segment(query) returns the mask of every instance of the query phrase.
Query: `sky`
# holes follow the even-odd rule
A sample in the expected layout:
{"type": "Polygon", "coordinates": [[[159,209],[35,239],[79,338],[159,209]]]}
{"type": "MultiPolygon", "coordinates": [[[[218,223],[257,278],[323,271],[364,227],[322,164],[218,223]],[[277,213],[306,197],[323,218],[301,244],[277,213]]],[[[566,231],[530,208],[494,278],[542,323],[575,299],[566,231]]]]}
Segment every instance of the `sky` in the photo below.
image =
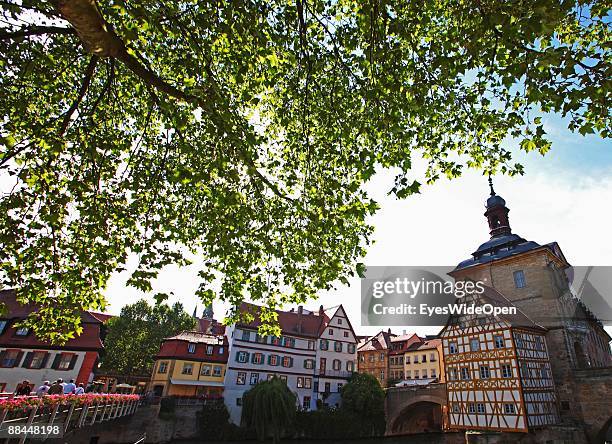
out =
{"type": "MultiPolygon", "coordinates": [[[[555,116],[547,116],[543,121],[553,143],[551,151],[544,157],[537,153],[521,153],[514,150],[516,159],[525,165],[526,175],[512,178],[497,175],[494,179],[495,191],[505,199],[510,210],[510,223],[514,233],[541,244],[557,241],[571,265],[612,265],[612,245],[609,232],[612,216],[612,143],[592,135],[584,137],[570,132],[563,121],[555,116]]],[[[475,171],[468,172],[458,179],[440,181],[422,189],[421,194],[400,201],[387,194],[393,183],[393,173],[381,170],[367,186],[367,190],[379,203],[382,209],[370,220],[375,227],[374,242],[363,261],[367,265],[401,266],[406,265],[433,266],[453,266],[465,259],[482,243],[489,239],[488,228],[484,215],[484,203],[489,193],[486,177],[475,171]]],[[[169,265],[153,284],[154,290],[175,293],[168,302],[180,301],[190,314],[197,305],[199,315],[204,308],[194,295],[197,286],[196,265],[181,269],[169,265]]],[[[349,286],[339,286],[335,290],[320,294],[319,299],[306,302],[305,308],[315,310],[322,304],[326,307],[343,304],[357,334],[373,334],[385,327],[363,327],[360,323],[360,288],[358,279],[352,279],[349,286]]],[[[143,298],[153,301],[152,297],[126,285],[128,272],[113,275],[105,292],[109,304],[107,308],[108,313],[118,314],[123,306],[143,298]]],[[[395,333],[414,332],[421,334],[436,334],[439,327],[392,327],[395,333]]],[[[213,306],[217,319],[222,319],[227,306],[217,300],[213,306]]],[[[423,167],[416,162],[415,168],[423,167]]]]}

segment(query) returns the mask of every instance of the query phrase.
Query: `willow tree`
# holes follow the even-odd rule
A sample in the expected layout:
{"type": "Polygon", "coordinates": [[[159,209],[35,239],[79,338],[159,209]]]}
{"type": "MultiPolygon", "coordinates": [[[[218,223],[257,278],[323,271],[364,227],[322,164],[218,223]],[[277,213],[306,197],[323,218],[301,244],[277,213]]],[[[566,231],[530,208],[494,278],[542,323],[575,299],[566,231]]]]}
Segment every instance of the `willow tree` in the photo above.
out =
{"type": "MultiPolygon", "coordinates": [[[[441,0],[399,1],[157,0],[146,2],[131,0],[15,0],[0,2],[0,166],[2,174],[0,205],[0,264],[4,286],[18,287],[20,300],[42,305],[31,325],[38,335],[60,341],[79,331],[77,309],[100,309],[105,304],[101,293],[111,273],[124,269],[128,256],[140,259],[129,283],[147,292],[160,269],[168,264],[184,265],[194,256],[201,259],[199,295],[206,304],[216,297],[237,305],[246,295],[272,308],[281,301],[300,302],[360,271],[359,258],[363,256],[373,230],[365,220],[378,209],[363,187],[378,169],[389,168],[398,173],[389,190],[402,198],[419,191],[421,182],[459,176],[466,167],[510,174],[523,173],[502,141],[509,138],[522,150],[545,152],[550,148],[540,115],[554,111],[565,117],[570,130],[609,137],[610,53],[609,1],[603,0],[441,0]],[[415,155],[429,162],[422,172],[411,168],[415,155]]],[[[265,325],[275,325],[271,310],[264,313],[265,325]]]]}
{"type": "Polygon", "coordinates": [[[270,437],[274,443],[279,443],[283,434],[291,430],[297,407],[297,397],[287,386],[286,382],[276,376],[269,380],[260,382],[244,394],[242,400],[242,412],[241,421],[244,426],[255,429],[259,440],[262,441],[270,437]]]}

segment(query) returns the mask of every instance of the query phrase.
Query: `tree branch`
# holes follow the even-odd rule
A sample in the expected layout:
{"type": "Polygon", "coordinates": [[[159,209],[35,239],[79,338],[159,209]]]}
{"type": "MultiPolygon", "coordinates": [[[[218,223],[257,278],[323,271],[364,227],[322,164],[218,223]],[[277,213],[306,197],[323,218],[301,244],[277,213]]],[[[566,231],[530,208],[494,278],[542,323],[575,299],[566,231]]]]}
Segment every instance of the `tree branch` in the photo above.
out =
{"type": "Polygon", "coordinates": [[[73,28],[67,28],[55,26],[32,26],[15,31],[9,32],[0,31],[0,41],[9,40],[13,40],[18,38],[50,34],[54,34],[75,35],[76,33],[73,28]]]}
{"type": "Polygon", "coordinates": [[[76,99],[71,106],[65,115],[61,126],[60,127],[60,135],[63,135],[66,130],[67,129],[73,114],[74,114],[87,91],[95,70],[99,57],[94,55],[92,56],[88,65],[86,69],[84,78],[80,88],[76,99]]]}

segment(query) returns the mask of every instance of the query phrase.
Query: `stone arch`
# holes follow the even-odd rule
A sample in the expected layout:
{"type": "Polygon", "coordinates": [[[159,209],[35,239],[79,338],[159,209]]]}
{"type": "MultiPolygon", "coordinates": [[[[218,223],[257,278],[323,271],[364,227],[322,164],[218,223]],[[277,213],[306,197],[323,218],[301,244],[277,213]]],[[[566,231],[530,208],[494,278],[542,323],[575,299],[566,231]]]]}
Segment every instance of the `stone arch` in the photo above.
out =
{"type": "Polygon", "coordinates": [[[435,432],[440,432],[443,428],[443,410],[444,404],[440,403],[438,399],[434,397],[423,397],[428,399],[419,399],[402,407],[399,412],[390,422],[389,433],[393,435],[435,432]]]}

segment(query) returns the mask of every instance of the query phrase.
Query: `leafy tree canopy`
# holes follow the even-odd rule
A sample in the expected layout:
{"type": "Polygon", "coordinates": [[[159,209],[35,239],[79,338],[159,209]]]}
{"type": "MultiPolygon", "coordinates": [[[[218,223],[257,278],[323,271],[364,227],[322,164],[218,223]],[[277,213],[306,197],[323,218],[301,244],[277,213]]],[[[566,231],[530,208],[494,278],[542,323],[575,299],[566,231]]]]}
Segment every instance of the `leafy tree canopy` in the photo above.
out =
{"type": "Polygon", "coordinates": [[[609,0],[530,0],[314,1],[107,0],[15,0],[0,2],[0,161],[5,193],[0,196],[0,263],[4,285],[18,287],[20,299],[44,306],[30,325],[39,336],[76,328],[75,308],[100,309],[105,304],[101,292],[112,273],[123,268],[130,253],[140,259],[129,283],[147,292],[162,266],[187,263],[191,253],[203,258],[198,295],[207,303],[217,297],[236,305],[247,296],[273,307],[282,302],[301,302],[363,269],[356,261],[363,256],[373,229],[365,221],[378,208],[362,187],[379,168],[394,168],[398,177],[388,188],[400,198],[419,191],[420,181],[433,182],[442,176],[457,177],[466,167],[511,174],[523,173],[501,142],[510,136],[523,150],[544,153],[550,148],[540,115],[552,111],[568,118],[570,130],[609,137],[610,61],[609,0]],[[426,171],[411,170],[411,160],[418,155],[428,160],[426,171]]]}
{"type": "Polygon", "coordinates": [[[159,351],[164,338],[173,336],[182,331],[193,330],[195,326],[195,318],[187,314],[180,303],[176,303],[171,307],[165,304],[150,306],[144,299],[133,304],[123,307],[120,316],[110,319],[107,323],[107,333],[104,341],[105,351],[101,365],[101,371],[124,375],[150,375],[153,364],[153,358],[159,351]]]}
{"type": "Polygon", "coordinates": [[[384,403],[385,395],[384,391],[376,377],[370,374],[364,373],[354,373],[351,377],[348,383],[343,386],[341,390],[342,402],[342,407],[365,418],[373,418],[382,414],[383,424],[384,422],[384,403]]]}

